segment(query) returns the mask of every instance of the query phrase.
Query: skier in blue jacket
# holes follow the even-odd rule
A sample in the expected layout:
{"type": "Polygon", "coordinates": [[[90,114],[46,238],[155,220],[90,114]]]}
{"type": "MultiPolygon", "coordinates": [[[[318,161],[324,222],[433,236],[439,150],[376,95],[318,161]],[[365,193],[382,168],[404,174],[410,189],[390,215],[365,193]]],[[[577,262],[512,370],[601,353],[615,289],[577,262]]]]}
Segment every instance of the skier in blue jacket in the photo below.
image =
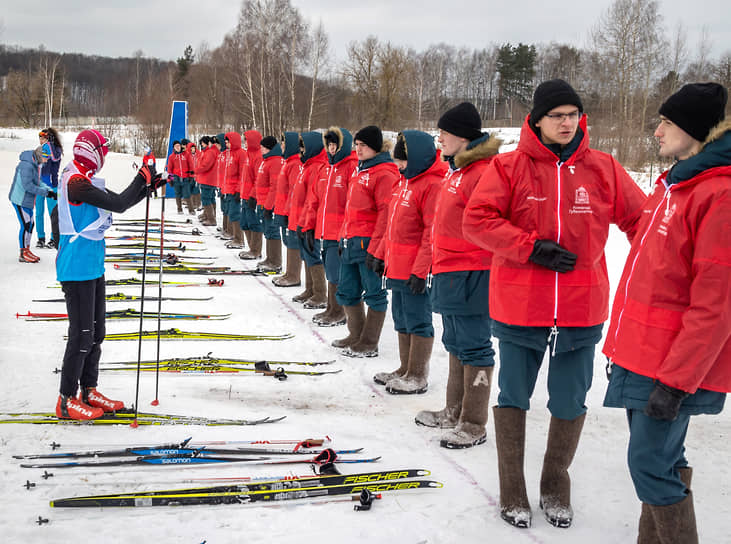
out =
{"type": "Polygon", "coordinates": [[[58,199],[60,240],[56,262],[57,279],[61,284],[65,297],[69,322],[68,337],[61,374],[60,393],[56,407],[56,416],[66,419],[96,419],[104,414],[124,408],[124,402],[109,399],[96,390],[101,350],[100,346],[105,336],[105,280],[104,276],[105,232],[112,223],[112,212],[123,212],[144,198],[149,191],[164,183],[161,175],[152,175],[148,165],[144,164],[128,187],[120,195],[106,189],[104,180],[96,176],[103,166],[108,147],[107,139],[95,130],[86,129],[78,135],[73,147],[73,161],[64,168],[59,185],[58,199]],[[81,390],[77,399],[79,385],[81,390]]]}

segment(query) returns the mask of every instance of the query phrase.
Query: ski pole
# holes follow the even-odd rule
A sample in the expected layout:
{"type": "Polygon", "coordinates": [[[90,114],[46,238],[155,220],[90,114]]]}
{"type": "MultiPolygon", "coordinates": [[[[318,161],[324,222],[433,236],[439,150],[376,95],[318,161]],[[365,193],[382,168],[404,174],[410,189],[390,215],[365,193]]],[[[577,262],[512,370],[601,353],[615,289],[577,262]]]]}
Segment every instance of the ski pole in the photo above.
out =
{"type": "Polygon", "coordinates": [[[163,275],[163,265],[162,265],[164,246],[164,233],[165,219],[164,219],[166,195],[166,188],[167,184],[164,185],[162,191],[161,215],[160,222],[160,262],[158,278],[158,308],[157,331],[156,371],[155,384],[155,398],[150,404],[154,406],[159,405],[158,393],[159,389],[160,348],[161,315],[163,275]]]}
{"type": "MultiPolygon", "coordinates": [[[[138,425],[137,419],[139,402],[139,392],[141,368],[141,354],[142,348],[144,304],[146,270],[147,264],[145,259],[142,264],[142,276],[139,326],[138,345],[137,374],[136,380],[135,409],[134,419],[130,426],[137,429],[138,425]]],[[[144,248],[143,253],[147,255],[148,245],[148,231],[149,221],[150,199],[150,192],[148,188],[146,196],[145,226],[144,239],[144,248]]]]}

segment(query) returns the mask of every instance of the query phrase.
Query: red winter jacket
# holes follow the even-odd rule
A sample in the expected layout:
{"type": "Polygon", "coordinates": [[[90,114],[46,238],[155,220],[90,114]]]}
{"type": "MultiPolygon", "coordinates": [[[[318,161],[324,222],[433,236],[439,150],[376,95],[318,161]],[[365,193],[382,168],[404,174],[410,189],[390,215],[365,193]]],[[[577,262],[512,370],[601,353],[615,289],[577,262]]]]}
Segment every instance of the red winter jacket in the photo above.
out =
{"type": "Polygon", "coordinates": [[[295,230],[299,225],[304,231],[307,201],[314,198],[312,188],[320,177],[325,175],[328,167],[326,150],[322,149],[318,154],[310,158],[301,166],[299,174],[294,185],[291,189],[291,197],[289,203],[289,220],[288,229],[295,230]]]}
{"type": "Polygon", "coordinates": [[[258,204],[269,210],[274,209],[274,198],[276,194],[276,183],[280,172],[284,163],[284,161],[281,155],[275,155],[264,158],[259,166],[255,184],[255,196],[258,204]]]}
{"type": "Polygon", "coordinates": [[[242,199],[247,199],[252,196],[255,196],[255,187],[256,179],[262,159],[262,155],[260,143],[262,139],[261,134],[255,130],[250,130],[245,132],[246,148],[245,152],[247,157],[247,167],[242,173],[240,194],[242,199]]]}
{"type": "Polygon", "coordinates": [[[222,189],[222,194],[234,194],[239,193],[241,186],[241,177],[246,168],[247,160],[246,154],[241,145],[241,137],[239,133],[235,132],[229,132],[225,135],[229,142],[226,153],[226,171],[224,182],[222,189]]]}
{"type": "Polygon", "coordinates": [[[190,141],[186,146],[185,151],[186,158],[188,162],[188,170],[183,177],[190,178],[194,177],[194,174],[198,156],[198,152],[196,144],[190,141]],[[196,149],[196,153],[191,152],[194,147],[196,149]]]}
{"type": "Polygon", "coordinates": [[[223,188],[226,177],[229,150],[225,148],[222,152],[216,148],[218,152],[216,156],[216,185],[219,189],[223,188]]]}
{"type": "Polygon", "coordinates": [[[632,241],[646,196],[611,155],[590,148],[585,115],[578,124],[584,135],[579,147],[565,163],[559,163],[557,156],[544,145],[525,119],[517,150],[497,156],[483,175],[468,204],[463,222],[464,232],[468,239],[494,253],[491,271],[489,308],[493,319],[512,325],[582,327],[600,324],[608,318],[609,284],[604,253],[610,223],[615,223],[632,241]],[[578,256],[574,270],[563,275],[528,261],[537,239],[551,239],[578,256]]]}
{"type": "Polygon", "coordinates": [[[428,170],[408,180],[402,177],[398,192],[392,197],[389,207],[387,232],[383,242],[385,246],[385,276],[392,279],[406,280],[413,274],[423,279],[427,277],[432,263],[431,233],[437,197],[448,168],[438,152],[435,161],[428,170]]]}
{"type": "Polygon", "coordinates": [[[196,181],[200,184],[210,186],[217,187],[217,173],[216,165],[219,152],[215,145],[211,145],[198,153],[199,158],[195,167],[195,173],[196,181]]]}
{"type": "MultiPolygon", "coordinates": [[[[385,251],[381,243],[385,234],[388,218],[388,208],[390,200],[397,187],[400,176],[397,166],[391,161],[389,156],[389,161],[380,163],[365,169],[356,168],[349,183],[348,196],[345,211],[345,217],[340,235],[340,239],[349,239],[355,237],[363,237],[370,238],[368,252],[375,257],[383,260],[385,251]]],[[[388,155],[388,151],[382,151],[376,158],[384,154],[388,155]]]]}
{"type": "Polygon", "coordinates": [[[173,151],[168,158],[166,168],[168,174],[177,176],[183,178],[188,177],[187,171],[189,170],[187,157],[184,151],[177,153],[173,151]]]}
{"type": "Polygon", "coordinates": [[[492,253],[467,240],[463,232],[462,221],[467,203],[481,175],[498,151],[502,141],[491,137],[472,148],[457,154],[454,159],[457,170],[448,170],[437,197],[431,238],[432,248],[432,274],[460,271],[481,270],[490,270],[492,253]]]}
{"type": "Polygon", "coordinates": [[[316,239],[338,240],[344,219],[349,182],[357,165],[357,158],[355,152],[353,152],[337,163],[329,166],[318,180],[313,188],[314,193],[312,198],[308,200],[305,212],[305,218],[303,229],[308,230],[314,229],[316,239]]]}
{"type": "MultiPolygon", "coordinates": [[[[709,169],[688,180],[666,187],[664,183],[667,172],[660,176],[653,192],[648,199],[615,296],[609,329],[603,351],[613,362],[635,373],[655,379],[672,387],[691,393],[700,388],[723,393],[731,392],[731,165],[709,169]]],[[[720,134],[731,130],[731,120],[720,125],[720,134]]],[[[719,135],[715,130],[707,142],[714,141],[719,135]]],[[[731,142],[731,131],[725,141],[731,142]]]]}
{"type": "MultiPolygon", "coordinates": [[[[276,182],[276,193],[274,196],[274,211],[276,215],[287,216],[289,212],[289,205],[291,190],[299,174],[301,162],[297,153],[285,159],[276,182]]],[[[271,202],[268,197],[267,205],[271,202]]]]}

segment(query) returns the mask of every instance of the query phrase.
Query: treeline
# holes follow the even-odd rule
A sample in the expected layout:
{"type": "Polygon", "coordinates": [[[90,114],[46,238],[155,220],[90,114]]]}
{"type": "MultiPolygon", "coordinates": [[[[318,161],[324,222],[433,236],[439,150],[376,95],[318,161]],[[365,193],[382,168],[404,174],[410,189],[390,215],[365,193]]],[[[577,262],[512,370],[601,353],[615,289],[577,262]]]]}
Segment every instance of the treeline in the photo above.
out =
{"type": "Polygon", "coordinates": [[[203,45],[195,53],[189,45],[175,63],[146,58],[140,50],[133,58],[117,59],[0,47],[0,123],[7,125],[57,125],[81,117],[94,117],[99,124],[125,118],[141,127],[140,140],[164,150],[171,100],[190,101],[190,122],[201,134],[255,128],[266,134],[278,134],[285,129],[306,130],[334,125],[356,129],[371,122],[389,130],[433,128],[441,112],[460,101],[469,100],[479,108],[486,127],[519,125],[531,106],[533,89],[541,81],[561,76],[579,91],[590,119],[593,146],[613,153],[622,163],[632,167],[643,165],[656,155],[652,134],[660,101],[689,81],[715,81],[731,87],[731,50],[716,59],[709,57],[710,44],[705,34],[697,45],[689,45],[682,25],[669,30],[662,20],[660,2],[652,0],[615,0],[592,28],[586,48],[564,43],[536,44],[489,44],[481,49],[458,48],[441,42],[420,51],[382,41],[374,36],[349,44],[345,60],[335,63],[323,25],[312,26],[288,0],[243,0],[237,23],[216,49],[203,45]]]}

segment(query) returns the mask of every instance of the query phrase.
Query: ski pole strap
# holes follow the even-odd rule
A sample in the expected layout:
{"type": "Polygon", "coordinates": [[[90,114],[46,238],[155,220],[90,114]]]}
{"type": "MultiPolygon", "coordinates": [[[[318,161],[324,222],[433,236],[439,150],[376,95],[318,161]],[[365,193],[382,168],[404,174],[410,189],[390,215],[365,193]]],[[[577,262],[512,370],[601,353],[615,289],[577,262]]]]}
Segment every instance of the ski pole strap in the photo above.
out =
{"type": "Polygon", "coordinates": [[[327,448],[320,452],[313,460],[317,464],[322,465],[326,463],[334,463],[337,457],[337,454],[331,448],[327,448]]]}
{"type": "Polygon", "coordinates": [[[208,280],[208,285],[211,286],[223,286],[224,282],[224,279],[210,278],[208,280]]]}

